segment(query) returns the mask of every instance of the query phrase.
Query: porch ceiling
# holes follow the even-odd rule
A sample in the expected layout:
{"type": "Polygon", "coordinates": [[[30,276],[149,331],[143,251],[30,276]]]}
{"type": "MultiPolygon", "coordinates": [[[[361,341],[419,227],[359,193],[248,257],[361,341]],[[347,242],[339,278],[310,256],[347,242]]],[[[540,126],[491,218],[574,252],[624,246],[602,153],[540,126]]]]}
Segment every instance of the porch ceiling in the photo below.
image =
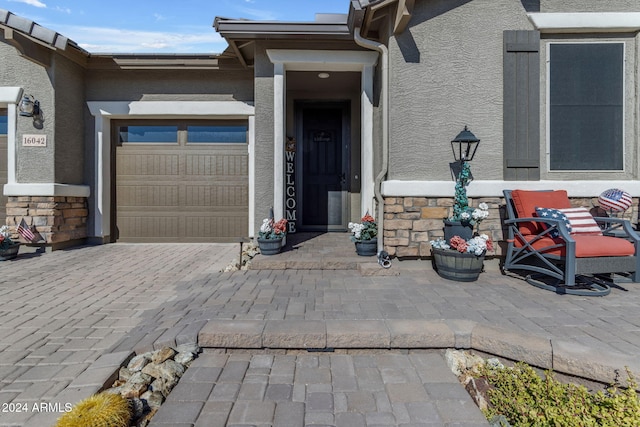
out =
{"type": "Polygon", "coordinates": [[[293,72],[288,72],[286,82],[288,91],[305,91],[312,90],[321,93],[333,93],[337,92],[344,93],[348,93],[353,91],[360,92],[361,77],[359,72],[331,72],[329,78],[323,79],[318,77],[318,71],[305,72],[295,71],[293,72]]]}

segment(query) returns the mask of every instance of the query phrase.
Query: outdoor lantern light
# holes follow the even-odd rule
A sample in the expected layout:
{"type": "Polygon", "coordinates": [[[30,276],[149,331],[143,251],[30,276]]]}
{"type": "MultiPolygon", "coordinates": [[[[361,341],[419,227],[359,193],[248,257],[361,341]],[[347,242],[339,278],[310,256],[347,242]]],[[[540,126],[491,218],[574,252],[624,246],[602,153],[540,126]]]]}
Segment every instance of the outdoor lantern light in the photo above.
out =
{"type": "Polygon", "coordinates": [[[459,133],[451,142],[452,149],[455,160],[459,162],[472,160],[479,145],[480,140],[465,126],[464,130],[459,133]]]}
{"type": "Polygon", "coordinates": [[[29,117],[40,116],[40,106],[39,101],[35,100],[33,96],[29,95],[24,95],[19,105],[20,116],[29,117]]]}
{"type": "MultiPolygon", "coordinates": [[[[455,161],[450,164],[451,173],[454,180],[458,180],[465,164],[465,162],[468,162],[472,160],[479,145],[480,140],[465,126],[464,130],[459,133],[451,142],[452,149],[455,161]]],[[[468,180],[469,182],[474,179],[467,165],[468,175],[468,180]]]]}

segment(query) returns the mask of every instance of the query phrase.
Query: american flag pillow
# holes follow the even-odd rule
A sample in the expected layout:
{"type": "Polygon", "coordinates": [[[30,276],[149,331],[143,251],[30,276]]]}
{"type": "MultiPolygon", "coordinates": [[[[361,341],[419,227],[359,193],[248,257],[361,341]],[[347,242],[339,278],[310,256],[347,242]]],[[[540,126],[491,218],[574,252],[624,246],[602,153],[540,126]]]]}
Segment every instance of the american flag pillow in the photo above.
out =
{"type": "Polygon", "coordinates": [[[575,208],[570,208],[560,209],[558,210],[566,215],[571,225],[572,233],[585,233],[602,235],[602,231],[592,216],[586,208],[582,207],[577,207],[575,208]]]}
{"type": "MultiPolygon", "coordinates": [[[[543,208],[535,207],[536,215],[541,218],[553,219],[562,220],[566,224],[567,231],[571,232],[572,228],[571,224],[568,218],[564,213],[557,209],[549,208],[543,208]]],[[[559,237],[559,231],[556,229],[554,229],[549,232],[549,235],[553,238],[559,237]]],[[[549,227],[548,224],[544,224],[545,229],[549,227]]]]}

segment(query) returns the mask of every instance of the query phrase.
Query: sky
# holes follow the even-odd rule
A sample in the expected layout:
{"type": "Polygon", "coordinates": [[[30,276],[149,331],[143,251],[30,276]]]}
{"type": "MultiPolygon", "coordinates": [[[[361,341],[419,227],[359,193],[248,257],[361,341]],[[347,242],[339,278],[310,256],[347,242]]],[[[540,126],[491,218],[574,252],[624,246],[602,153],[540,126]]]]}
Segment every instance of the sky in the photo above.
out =
{"type": "Polygon", "coordinates": [[[213,21],[216,16],[257,20],[302,21],[313,21],[316,13],[347,13],[350,1],[344,0],[145,0],[0,0],[0,8],[36,22],[69,38],[91,53],[221,53],[228,45],[214,30],[213,21]]]}

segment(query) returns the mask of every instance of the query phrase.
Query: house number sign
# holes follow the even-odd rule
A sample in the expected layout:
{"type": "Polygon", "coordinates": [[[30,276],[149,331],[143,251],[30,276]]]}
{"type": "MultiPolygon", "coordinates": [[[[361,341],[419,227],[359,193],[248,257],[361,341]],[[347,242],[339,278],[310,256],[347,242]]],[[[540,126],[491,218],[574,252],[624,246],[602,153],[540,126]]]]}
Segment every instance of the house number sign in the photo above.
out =
{"type": "Polygon", "coordinates": [[[22,138],[22,146],[35,147],[46,147],[46,135],[24,134],[22,138]]]}
{"type": "Polygon", "coordinates": [[[287,137],[285,148],[285,175],[286,179],[285,184],[285,213],[288,224],[288,233],[296,233],[296,217],[297,207],[295,181],[295,166],[296,146],[296,142],[295,138],[287,137]]]}

